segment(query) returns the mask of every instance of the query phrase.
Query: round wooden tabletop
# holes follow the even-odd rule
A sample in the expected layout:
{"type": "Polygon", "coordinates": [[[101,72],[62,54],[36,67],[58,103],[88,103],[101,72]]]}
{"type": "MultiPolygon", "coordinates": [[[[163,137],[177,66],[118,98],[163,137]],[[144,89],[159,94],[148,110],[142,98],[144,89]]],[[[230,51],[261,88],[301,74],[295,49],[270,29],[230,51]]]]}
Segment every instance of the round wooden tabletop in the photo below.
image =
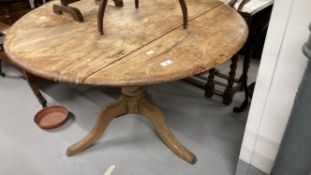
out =
{"type": "Polygon", "coordinates": [[[112,86],[138,86],[161,83],[185,78],[205,71],[231,58],[243,45],[247,38],[248,30],[246,23],[236,11],[217,0],[187,0],[189,21],[188,29],[183,29],[182,13],[178,1],[174,0],[151,0],[141,1],[139,9],[135,9],[134,0],[126,0],[122,9],[114,6],[112,1],[107,5],[104,24],[105,35],[100,35],[97,30],[97,15],[98,5],[92,0],[82,0],[71,5],[80,9],[84,17],[84,23],[76,22],[68,15],[58,15],[53,13],[52,5],[60,2],[54,1],[32,11],[15,23],[7,33],[4,45],[7,54],[13,64],[37,76],[62,82],[81,84],[112,86]]]}

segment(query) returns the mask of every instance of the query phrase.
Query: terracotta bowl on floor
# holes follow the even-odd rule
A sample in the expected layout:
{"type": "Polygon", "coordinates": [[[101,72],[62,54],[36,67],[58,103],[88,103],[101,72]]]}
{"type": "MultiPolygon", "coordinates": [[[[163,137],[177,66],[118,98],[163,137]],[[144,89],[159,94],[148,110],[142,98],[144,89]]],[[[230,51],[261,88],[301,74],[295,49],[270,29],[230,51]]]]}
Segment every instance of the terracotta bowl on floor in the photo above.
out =
{"type": "Polygon", "coordinates": [[[68,118],[69,114],[69,112],[65,107],[61,106],[49,106],[51,107],[47,107],[39,111],[35,116],[34,121],[40,128],[45,129],[53,129],[58,127],[65,123],[68,118]]]}

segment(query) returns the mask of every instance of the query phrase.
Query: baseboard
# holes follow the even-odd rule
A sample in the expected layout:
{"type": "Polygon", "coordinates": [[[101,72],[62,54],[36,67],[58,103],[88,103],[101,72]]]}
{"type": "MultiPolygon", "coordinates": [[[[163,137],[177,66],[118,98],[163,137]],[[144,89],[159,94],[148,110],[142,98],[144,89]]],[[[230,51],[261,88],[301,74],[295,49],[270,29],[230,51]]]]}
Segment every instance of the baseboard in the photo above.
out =
{"type": "Polygon", "coordinates": [[[254,166],[249,164],[242,160],[239,160],[238,163],[236,171],[236,174],[234,175],[268,175],[268,174],[255,167],[254,166]]]}

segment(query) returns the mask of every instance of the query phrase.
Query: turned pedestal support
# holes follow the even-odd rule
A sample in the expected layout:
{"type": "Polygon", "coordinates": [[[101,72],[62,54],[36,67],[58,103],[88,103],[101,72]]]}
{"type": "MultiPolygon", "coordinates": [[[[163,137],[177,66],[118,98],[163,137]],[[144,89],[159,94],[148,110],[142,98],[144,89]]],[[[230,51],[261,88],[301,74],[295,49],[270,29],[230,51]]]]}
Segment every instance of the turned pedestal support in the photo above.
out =
{"type": "Polygon", "coordinates": [[[67,151],[67,155],[70,156],[77,154],[83,151],[94,144],[101,136],[109,124],[113,119],[122,115],[129,114],[140,114],[146,117],[154,126],[157,133],[161,139],[177,156],[191,164],[194,164],[196,161],[196,156],[186,148],[178,141],[169,128],[166,123],[165,118],[160,109],[151,103],[146,99],[146,93],[142,87],[123,87],[122,90],[122,94],[120,98],[115,102],[109,105],[101,111],[95,124],[92,130],[82,139],[73,145],[69,147],[67,151]]]}

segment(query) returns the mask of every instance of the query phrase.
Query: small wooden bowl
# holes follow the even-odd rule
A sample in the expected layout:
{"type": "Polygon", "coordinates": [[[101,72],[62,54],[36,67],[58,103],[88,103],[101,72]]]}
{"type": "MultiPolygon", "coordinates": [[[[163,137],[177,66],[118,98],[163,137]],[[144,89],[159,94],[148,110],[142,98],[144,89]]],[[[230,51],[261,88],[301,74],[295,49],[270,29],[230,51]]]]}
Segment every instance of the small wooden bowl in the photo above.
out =
{"type": "Polygon", "coordinates": [[[64,124],[68,118],[69,111],[64,107],[62,106],[49,106],[51,107],[47,107],[41,110],[35,115],[34,120],[34,121],[40,128],[45,129],[53,129],[58,127],[64,124]]]}

